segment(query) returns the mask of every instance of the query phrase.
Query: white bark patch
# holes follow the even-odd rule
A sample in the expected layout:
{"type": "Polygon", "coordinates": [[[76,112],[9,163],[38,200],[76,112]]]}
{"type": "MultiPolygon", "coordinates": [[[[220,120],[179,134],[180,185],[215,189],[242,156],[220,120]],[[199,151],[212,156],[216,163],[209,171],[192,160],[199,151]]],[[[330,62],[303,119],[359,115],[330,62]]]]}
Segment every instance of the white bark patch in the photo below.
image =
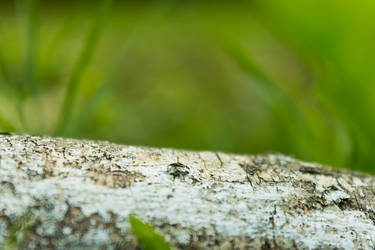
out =
{"type": "Polygon", "coordinates": [[[330,192],[327,192],[329,193],[325,194],[326,203],[329,205],[332,205],[332,203],[339,202],[346,199],[348,199],[351,197],[348,194],[342,191],[334,191],[330,192]]]}

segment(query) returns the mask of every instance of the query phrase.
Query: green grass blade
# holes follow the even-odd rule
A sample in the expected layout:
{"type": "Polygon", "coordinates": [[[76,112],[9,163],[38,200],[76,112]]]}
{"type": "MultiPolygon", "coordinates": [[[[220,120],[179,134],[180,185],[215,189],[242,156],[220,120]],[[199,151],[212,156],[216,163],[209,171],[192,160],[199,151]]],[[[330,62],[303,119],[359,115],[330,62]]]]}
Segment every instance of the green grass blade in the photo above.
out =
{"type": "Polygon", "coordinates": [[[127,57],[132,45],[135,42],[137,33],[141,32],[148,28],[150,23],[157,22],[158,20],[163,18],[166,13],[170,10],[173,5],[171,1],[164,1],[166,2],[156,4],[156,6],[152,8],[152,13],[147,16],[140,17],[136,25],[133,26],[130,31],[127,35],[123,45],[121,49],[119,49],[119,55],[112,65],[107,71],[108,73],[103,77],[103,81],[100,86],[95,92],[90,99],[86,102],[81,110],[79,118],[74,127],[75,133],[80,134],[84,133],[93,121],[92,121],[96,114],[99,107],[103,104],[114,89],[114,86],[120,75],[124,69],[124,65],[128,64],[127,57]]]}
{"type": "Polygon", "coordinates": [[[231,59],[235,61],[241,70],[254,78],[259,87],[261,87],[265,92],[269,94],[272,100],[276,100],[285,104],[290,105],[291,101],[290,99],[283,91],[280,87],[270,82],[267,78],[261,71],[251,57],[247,55],[247,52],[239,45],[235,43],[226,41],[223,44],[223,48],[225,52],[229,55],[231,59]]]}
{"type": "Polygon", "coordinates": [[[0,128],[2,132],[13,132],[17,131],[16,127],[8,120],[0,114],[0,128]]]}
{"type": "Polygon", "coordinates": [[[76,64],[69,82],[61,113],[55,134],[59,135],[63,135],[65,131],[71,117],[73,107],[80,81],[86,68],[88,65],[91,59],[99,39],[102,32],[105,21],[108,14],[111,8],[112,0],[102,0],[99,9],[99,13],[95,18],[96,20],[92,28],[89,32],[83,49],[81,54],[76,64]]]}
{"type": "MultiPolygon", "coordinates": [[[[2,51],[2,47],[3,47],[1,43],[0,42],[0,73],[2,76],[4,80],[3,82],[9,85],[12,85],[11,82],[11,78],[9,70],[6,65],[6,62],[2,51]]],[[[1,29],[0,32],[1,34],[1,29]]],[[[0,41],[1,42],[1,38],[0,41]]],[[[13,87],[15,86],[11,86],[13,87]]]]}
{"type": "Polygon", "coordinates": [[[43,56],[47,61],[43,63],[51,63],[55,56],[57,51],[64,40],[65,38],[69,36],[69,32],[75,27],[75,22],[78,22],[75,18],[76,13],[71,13],[65,17],[63,22],[61,26],[54,37],[51,42],[46,48],[43,56]]]}
{"type": "Polygon", "coordinates": [[[296,101],[290,96],[280,87],[269,80],[267,78],[258,67],[256,63],[240,45],[232,42],[225,41],[223,44],[223,49],[229,56],[238,66],[241,70],[251,77],[255,81],[252,81],[256,86],[263,94],[268,104],[275,108],[280,112],[291,115],[295,118],[298,118],[300,121],[303,120],[303,116],[298,108],[296,101]]]}
{"type": "Polygon", "coordinates": [[[301,147],[299,146],[311,140],[313,135],[310,127],[307,121],[307,116],[303,108],[307,105],[301,100],[297,100],[278,85],[269,80],[265,74],[260,70],[257,64],[242,46],[232,41],[223,40],[222,43],[224,50],[235,63],[237,63],[238,67],[251,78],[253,84],[260,92],[263,96],[264,99],[271,109],[273,114],[277,119],[279,127],[288,132],[291,141],[289,144],[294,149],[287,149],[295,153],[298,153],[301,147]]]}
{"type": "Polygon", "coordinates": [[[81,114],[75,126],[75,129],[78,134],[82,134],[84,130],[88,127],[92,120],[95,116],[99,108],[105,101],[114,89],[114,85],[118,79],[119,75],[122,71],[127,59],[127,55],[129,51],[130,43],[129,38],[128,40],[121,50],[120,55],[111,66],[108,70],[106,75],[103,77],[103,81],[98,89],[94,93],[90,99],[86,102],[81,110],[81,114]]]}
{"type": "MultiPolygon", "coordinates": [[[[0,39],[0,74],[2,77],[0,78],[1,82],[0,83],[1,91],[4,91],[4,87],[9,89],[14,93],[16,98],[18,102],[21,102],[23,92],[24,92],[23,88],[18,84],[15,82],[11,66],[8,65],[10,64],[7,60],[6,51],[10,49],[9,48],[8,44],[10,42],[6,39],[0,39]]],[[[5,31],[0,28],[0,34],[1,34],[5,33],[5,31]]]]}
{"type": "Polygon", "coordinates": [[[132,215],[131,216],[130,214],[129,219],[133,233],[134,233],[144,250],[170,250],[171,248],[168,243],[164,240],[164,238],[157,233],[155,231],[151,226],[143,222],[139,219],[132,215]]]}
{"type": "Polygon", "coordinates": [[[36,47],[37,20],[38,0],[26,0],[26,12],[27,17],[26,22],[26,79],[30,93],[34,95],[37,91],[37,84],[35,74],[37,48],[36,47]]]}

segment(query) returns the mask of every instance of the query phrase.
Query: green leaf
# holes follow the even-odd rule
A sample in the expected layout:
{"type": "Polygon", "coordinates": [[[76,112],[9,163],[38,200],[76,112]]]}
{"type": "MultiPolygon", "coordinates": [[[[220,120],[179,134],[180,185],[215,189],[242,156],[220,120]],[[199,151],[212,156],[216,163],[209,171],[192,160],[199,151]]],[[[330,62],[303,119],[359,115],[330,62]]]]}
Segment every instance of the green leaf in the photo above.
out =
{"type": "Polygon", "coordinates": [[[168,243],[164,240],[164,238],[157,233],[150,225],[145,223],[139,219],[132,215],[131,216],[130,214],[129,219],[133,233],[134,233],[144,250],[170,250],[171,248],[168,243]]]}

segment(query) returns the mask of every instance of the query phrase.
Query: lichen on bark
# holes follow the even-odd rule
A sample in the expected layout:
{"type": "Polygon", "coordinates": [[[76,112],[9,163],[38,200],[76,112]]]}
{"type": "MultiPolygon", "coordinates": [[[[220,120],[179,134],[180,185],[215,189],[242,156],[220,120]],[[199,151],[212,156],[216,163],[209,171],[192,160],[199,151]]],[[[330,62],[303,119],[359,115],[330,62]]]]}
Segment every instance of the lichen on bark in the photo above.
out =
{"type": "Polygon", "coordinates": [[[221,249],[368,249],[375,248],[375,178],[366,174],[334,169],[300,161],[278,154],[269,154],[256,156],[227,154],[216,152],[194,152],[179,150],[126,146],[103,142],[17,135],[0,135],[0,244],[6,244],[10,236],[25,213],[32,215],[33,223],[29,224],[20,244],[25,249],[53,248],[64,249],[130,249],[140,247],[129,227],[128,216],[133,214],[150,224],[175,248],[200,249],[204,248],[221,249]]]}

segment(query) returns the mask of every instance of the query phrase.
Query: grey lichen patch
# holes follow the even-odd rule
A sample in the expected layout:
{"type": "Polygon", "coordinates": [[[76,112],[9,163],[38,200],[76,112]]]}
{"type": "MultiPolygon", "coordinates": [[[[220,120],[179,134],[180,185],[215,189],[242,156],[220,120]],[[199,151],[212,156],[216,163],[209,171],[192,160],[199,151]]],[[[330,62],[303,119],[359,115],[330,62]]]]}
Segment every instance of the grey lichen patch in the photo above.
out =
{"type": "Polygon", "coordinates": [[[28,249],[102,249],[133,249],[139,247],[128,223],[128,214],[133,214],[152,225],[176,248],[195,249],[369,249],[375,248],[375,182],[373,177],[358,173],[328,168],[319,165],[299,161],[286,156],[273,154],[254,156],[245,156],[212,152],[195,152],[167,149],[125,146],[102,142],[36,137],[18,135],[0,136],[0,244],[6,243],[18,219],[30,210],[34,222],[23,236],[22,247],[28,249]]]}

